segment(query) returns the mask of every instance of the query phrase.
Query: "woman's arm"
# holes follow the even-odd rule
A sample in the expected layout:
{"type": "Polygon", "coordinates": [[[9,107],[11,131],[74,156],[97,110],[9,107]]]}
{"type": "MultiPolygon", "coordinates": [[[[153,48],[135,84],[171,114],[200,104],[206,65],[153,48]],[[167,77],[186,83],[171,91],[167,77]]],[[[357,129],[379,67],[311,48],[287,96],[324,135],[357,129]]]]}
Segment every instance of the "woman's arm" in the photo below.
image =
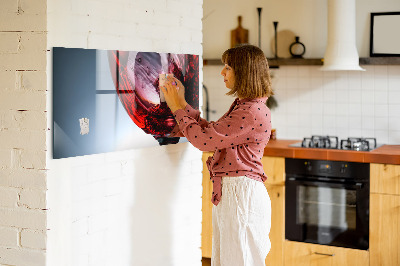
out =
{"type": "Polygon", "coordinates": [[[177,109],[174,113],[175,119],[178,121],[180,130],[189,141],[197,148],[203,151],[209,151],[217,149],[222,149],[236,146],[250,142],[257,142],[258,137],[256,132],[260,132],[257,127],[266,127],[262,123],[257,124],[253,114],[247,109],[237,109],[232,111],[229,115],[222,118],[217,122],[209,123],[208,126],[202,127],[196,120],[189,116],[181,109],[177,109]]]}
{"type": "MultiPolygon", "coordinates": [[[[200,117],[200,111],[193,108],[186,102],[185,97],[185,89],[182,83],[177,79],[169,75],[167,77],[167,82],[163,85],[165,86],[160,88],[164,94],[165,99],[168,105],[172,112],[176,111],[178,109],[184,109],[186,114],[194,119],[203,127],[208,126],[210,122],[200,117]]],[[[172,131],[170,137],[185,137],[179,129],[178,124],[172,131]]]]}

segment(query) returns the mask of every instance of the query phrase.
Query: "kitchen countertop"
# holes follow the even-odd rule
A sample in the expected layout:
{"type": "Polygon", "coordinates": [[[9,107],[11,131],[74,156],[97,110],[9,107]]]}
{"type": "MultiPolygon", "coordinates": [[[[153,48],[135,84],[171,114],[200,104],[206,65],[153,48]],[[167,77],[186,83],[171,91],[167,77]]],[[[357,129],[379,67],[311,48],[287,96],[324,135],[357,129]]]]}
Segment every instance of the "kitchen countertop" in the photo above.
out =
{"type": "Polygon", "coordinates": [[[359,151],[345,150],[327,149],[311,148],[291,147],[288,145],[302,141],[300,140],[270,140],[264,151],[264,156],[271,156],[291,158],[311,159],[322,160],[346,161],[353,162],[398,164],[400,164],[400,145],[383,145],[371,151],[359,151]]]}

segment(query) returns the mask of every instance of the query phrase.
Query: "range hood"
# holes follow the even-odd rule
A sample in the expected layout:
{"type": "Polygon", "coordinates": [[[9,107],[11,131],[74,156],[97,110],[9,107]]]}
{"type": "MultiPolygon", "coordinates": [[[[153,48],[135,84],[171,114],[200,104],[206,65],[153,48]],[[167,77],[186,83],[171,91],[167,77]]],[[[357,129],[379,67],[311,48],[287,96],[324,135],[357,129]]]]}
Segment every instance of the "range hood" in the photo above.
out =
{"type": "Polygon", "coordinates": [[[326,71],[334,71],[347,70],[366,71],[359,66],[359,57],[356,46],[356,22],[355,20],[356,8],[355,0],[328,0],[328,40],[327,47],[325,52],[323,65],[319,70],[326,71]]]}

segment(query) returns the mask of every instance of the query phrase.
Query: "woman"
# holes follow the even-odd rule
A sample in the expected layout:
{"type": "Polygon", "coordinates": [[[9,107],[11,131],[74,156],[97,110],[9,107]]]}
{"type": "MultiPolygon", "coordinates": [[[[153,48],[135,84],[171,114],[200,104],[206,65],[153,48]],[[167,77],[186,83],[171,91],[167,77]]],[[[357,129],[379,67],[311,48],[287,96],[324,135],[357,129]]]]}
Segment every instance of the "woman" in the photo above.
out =
{"type": "Polygon", "coordinates": [[[237,97],[228,111],[217,122],[208,122],[200,117],[200,113],[187,104],[184,98],[184,89],[182,85],[177,79],[169,77],[168,82],[161,89],[164,94],[166,101],[178,124],[180,132],[197,148],[203,151],[214,151],[214,155],[208,159],[207,164],[213,184],[213,193],[212,197],[213,207],[213,240],[212,265],[232,266],[237,265],[265,265],[265,259],[270,249],[269,235],[271,219],[271,202],[263,182],[267,179],[261,163],[264,149],[268,142],[271,128],[270,110],[266,106],[267,97],[272,94],[268,64],[266,58],[260,49],[251,45],[244,45],[226,50],[222,56],[222,61],[225,65],[221,72],[225,85],[229,90],[227,95],[232,95],[237,97]]]}

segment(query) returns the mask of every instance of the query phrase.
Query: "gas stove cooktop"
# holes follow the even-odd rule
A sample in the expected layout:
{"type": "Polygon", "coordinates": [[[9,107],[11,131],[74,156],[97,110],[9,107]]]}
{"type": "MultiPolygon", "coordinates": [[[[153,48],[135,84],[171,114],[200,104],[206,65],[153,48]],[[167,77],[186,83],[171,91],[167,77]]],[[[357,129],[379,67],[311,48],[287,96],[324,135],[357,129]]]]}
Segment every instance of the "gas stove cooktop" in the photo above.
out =
{"type": "Polygon", "coordinates": [[[294,147],[313,148],[336,149],[345,150],[366,151],[370,151],[382,145],[377,145],[376,138],[348,137],[350,138],[339,140],[338,136],[322,136],[314,135],[311,137],[305,137],[302,142],[295,143],[288,146],[294,147]]]}

